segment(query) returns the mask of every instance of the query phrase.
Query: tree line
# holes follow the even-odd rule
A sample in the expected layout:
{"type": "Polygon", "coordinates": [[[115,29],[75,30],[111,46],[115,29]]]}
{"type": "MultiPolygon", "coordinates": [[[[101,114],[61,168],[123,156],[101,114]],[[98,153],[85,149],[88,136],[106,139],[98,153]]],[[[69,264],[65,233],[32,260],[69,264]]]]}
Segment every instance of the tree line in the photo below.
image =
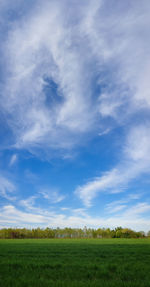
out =
{"type": "Polygon", "coordinates": [[[107,228],[103,228],[93,229],[85,227],[83,229],[79,228],[59,228],[59,227],[55,229],[48,227],[44,229],[40,228],[26,229],[28,228],[6,228],[0,229],[0,239],[10,239],[39,238],[143,238],[149,236],[150,236],[150,231],[146,234],[142,231],[138,232],[127,228],[118,227],[114,229],[107,228]]]}

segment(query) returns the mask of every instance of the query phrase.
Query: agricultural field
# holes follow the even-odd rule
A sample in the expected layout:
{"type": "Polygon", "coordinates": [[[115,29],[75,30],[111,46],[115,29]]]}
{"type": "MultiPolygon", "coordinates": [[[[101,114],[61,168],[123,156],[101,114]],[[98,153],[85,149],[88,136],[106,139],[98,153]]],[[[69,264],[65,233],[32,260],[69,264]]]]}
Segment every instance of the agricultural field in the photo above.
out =
{"type": "Polygon", "coordinates": [[[54,287],[99,287],[103,286],[108,287],[150,287],[150,239],[143,239],[20,239],[0,240],[0,286],[7,287],[7,286],[16,287],[47,287],[45,286],[54,287]]]}

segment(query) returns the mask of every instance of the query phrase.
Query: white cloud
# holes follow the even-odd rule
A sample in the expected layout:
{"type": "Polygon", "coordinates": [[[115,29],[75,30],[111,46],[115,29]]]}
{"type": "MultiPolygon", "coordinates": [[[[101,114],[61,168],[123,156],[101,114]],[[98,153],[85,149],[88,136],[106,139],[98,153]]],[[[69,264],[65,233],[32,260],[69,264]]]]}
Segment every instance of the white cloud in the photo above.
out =
{"type": "Polygon", "coordinates": [[[43,198],[47,200],[51,203],[55,204],[60,202],[64,200],[65,198],[65,196],[60,194],[57,190],[51,189],[43,189],[41,190],[40,190],[39,194],[42,195],[43,198]]]}
{"type": "MultiPolygon", "coordinates": [[[[41,203],[40,205],[41,200],[45,200],[51,205],[56,204],[64,200],[65,198],[65,196],[60,194],[58,191],[53,188],[54,189],[42,189],[38,192],[37,193],[19,201],[18,200],[19,206],[23,207],[26,211],[34,212],[42,214],[47,214],[47,213],[46,209],[45,212],[41,207],[41,203]]],[[[50,214],[52,214],[51,212],[50,214]]]]}
{"type": "MultiPolygon", "coordinates": [[[[5,65],[5,84],[1,86],[2,94],[1,107],[5,112],[8,124],[14,135],[15,146],[19,148],[25,148],[34,153],[39,153],[39,149],[46,150],[47,154],[49,149],[70,149],[86,140],[86,133],[97,134],[98,120],[107,117],[112,117],[120,123],[124,119],[142,107],[149,108],[149,80],[148,76],[150,68],[149,61],[150,57],[149,52],[150,36],[149,27],[149,12],[150,5],[147,0],[141,5],[140,0],[131,5],[117,3],[114,7],[107,1],[94,1],[88,0],[84,3],[79,1],[68,10],[69,1],[43,1],[41,6],[40,1],[35,1],[30,10],[25,9],[24,15],[18,17],[11,25],[7,38],[2,46],[5,65]],[[48,79],[55,83],[57,95],[53,95],[48,79]],[[95,88],[102,89],[101,95],[95,95],[95,88]],[[48,85],[47,94],[43,91],[48,85]],[[66,9],[68,12],[66,17],[66,9]]],[[[19,5],[18,1],[7,5],[9,10],[12,4],[14,10],[19,5]]]]}
{"type": "Polygon", "coordinates": [[[145,125],[146,126],[137,126],[131,129],[128,135],[126,143],[124,144],[120,163],[113,169],[105,173],[101,176],[94,179],[90,180],[82,186],[80,186],[75,190],[75,194],[79,196],[79,197],[83,202],[86,206],[90,206],[92,199],[96,197],[99,192],[105,192],[116,193],[125,191],[128,184],[134,179],[146,172],[150,172],[150,160],[149,156],[150,148],[149,144],[150,140],[150,127],[145,125]]]}
{"type": "Polygon", "coordinates": [[[15,164],[18,158],[17,154],[13,154],[10,160],[9,165],[12,166],[15,164]]]}
{"type": "Polygon", "coordinates": [[[135,200],[140,199],[140,198],[142,195],[141,191],[139,195],[139,193],[133,193],[135,194],[131,193],[133,194],[129,194],[129,200],[135,200]]]}
{"type": "Polygon", "coordinates": [[[87,217],[91,218],[90,217],[88,214],[86,209],[82,208],[78,208],[74,209],[71,209],[71,213],[72,211],[73,215],[77,216],[82,217],[85,218],[83,217],[89,218],[87,217]]]}
{"type": "Polygon", "coordinates": [[[5,91],[3,91],[3,101],[2,106],[5,111],[11,113],[11,120],[10,125],[16,135],[16,147],[24,147],[28,148],[45,146],[50,147],[71,148],[78,140],[77,136],[73,141],[73,136],[89,130],[93,122],[91,113],[89,113],[90,93],[84,83],[83,73],[86,76],[81,50],[74,49],[74,37],[72,37],[72,33],[75,28],[72,23],[68,23],[69,27],[65,26],[66,19],[63,18],[62,11],[63,7],[56,2],[49,2],[45,1],[43,6],[27,16],[27,19],[19,20],[18,25],[9,33],[9,37],[5,46],[6,64],[7,72],[10,76],[6,78],[7,85],[5,91]],[[51,79],[58,88],[53,103],[52,96],[52,91],[49,89],[48,95],[45,95],[44,90],[46,84],[45,78],[51,79]],[[85,103],[84,94],[86,94],[87,99],[85,103]]]}
{"type": "Polygon", "coordinates": [[[111,213],[115,213],[120,214],[120,215],[125,213],[127,215],[130,210],[132,213],[132,209],[137,209],[137,207],[142,205],[142,203],[133,204],[133,202],[134,202],[140,199],[142,195],[140,192],[140,194],[138,193],[132,194],[134,193],[128,193],[127,195],[122,198],[118,200],[114,200],[106,204],[105,209],[106,213],[110,214],[111,213]],[[123,212],[123,213],[121,212],[122,210],[123,212]],[[129,207],[130,206],[132,207],[129,207]]]}
{"type": "Polygon", "coordinates": [[[5,198],[9,200],[15,200],[16,198],[15,199],[14,195],[13,196],[9,194],[13,194],[14,194],[15,190],[16,192],[16,187],[10,180],[5,177],[1,175],[0,176],[0,196],[5,198]]]}
{"type": "Polygon", "coordinates": [[[100,99],[100,112],[102,116],[111,116],[119,119],[124,116],[121,112],[123,106],[127,104],[128,109],[124,109],[125,116],[130,112],[136,109],[141,109],[142,106],[149,106],[149,94],[150,86],[148,76],[150,69],[150,51],[149,53],[150,35],[149,27],[150,25],[149,12],[150,5],[149,1],[145,0],[142,5],[140,1],[130,4],[126,2],[122,3],[116,3],[113,7],[109,1],[101,1],[89,9],[85,18],[83,28],[88,38],[92,55],[96,57],[100,73],[99,81],[103,85],[107,79],[107,85],[99,99],[100,99]]]}
{"type": "Polygon", "coordinates": [[[111,130],[112,129],[109,128],[105,129],[97,134],[100,136],[107,135],[111,130]]]}
{"type": "Polygon", "coordinates": [[[124,216],[129,217],[136,217],[136,218],[142,214],[148,212],[150,213],[150,204],[149,204],[145,202],[140,202],[142,203],[139,203],[134,206],[133,206],[125,211],[124,216]]]}
{"type": "MultiPolygon", "coordinates": [[[[35,211],[35,200],[39,197],[36,195],[32,195],[34,196],[31,196],[26,199],[24,199],[20,200],[19,205],[23,206],[25,209],[35,211]]],[[[37,208],[36,209],[37,211],[37,208]]]]}
{"type": "Polygon", "coordinates": [[[17,209],[13,206],[11,205],[7,205],[6,207],[5,205],[1,211],[1,219],[5,221],[3,222],[8,222],[8,223],[12,222],[17,224],[17,225],[21,223],[21,224],[26,222],[26,224],[32,223],[33,224],[37,224],[35,223],[42,224],[44,221],[44,216],[37,214],[28,213],[21,211],[17,209]]]}
{"type": "Polygon", "coordinates": [[[3,224],[8,227],[13,226],[24,227],[36,227],[34,226],[43,227],[47,227],[47,226],[55,228],[56,227],[72,227],[76,228],[85,226],[93,228],[103,227],[107,227],[114,228],[118,226],[128,227],[138,231],[140,230],[149,231],[149,220],[142,217],[138,217],[134,216],[133,217],[127,216],[115,216],[107,218],[101,217],[82,216],[78,215],[65,216],[64,214],[58,213],[52,213],[43,211],[43,213],[33,212],[26,212],[22,211],[11,205],[8,205],[1,208],[0,215],[0,227],[3,227],[3,224]]]}
{"type": "Polygon", "coordinates": [[[126,203],[129,201],[126,200],[117,200],[112,202],[107,204],[105,210],[107,211],[105,212],[112,213],[117,213],[123,210],[127,207],[126,203]]]}
{"type": "Polygon", "coordinates": [[[128,134],[125,147],[124,148],[124,152],[126,157],[129,158],[135,162],[138,161],[144,162],[145,165],[147,163],[149,166],[149,160],[150,162],[148,155],[150,152],[150,143],[149,145],[150,139],[150,125],[146,123],[146,124],[133,127],[129,134],[128,134]]]}
{"type": "Polygon", "coordinates": [[[19,206],[24,208],[27,212],[35,212],[35,213],[48,215],[49,214],[51,215],[54,213],[48,211],[48,213],[47,213],[46,209],[41,208],[41,202],[43,199],[47,201],[47,203],[51,204],[56,204],[64,200],[66,196],[59,194],[59,192],[53,189],[54,190],[47,189],[43,189],[39,192],[37,192],[37,193],[19,201],[18,202],[19,206]]]}
{"type": "Polygon", "coordinates": [[[62,211],[66,211],[71,215],[76,216],[87,217],[88,219],[89,216],[86,209],[84,208],[74,208],[68,207],[70,208],[64,207],[61,208],[62,211]]]}

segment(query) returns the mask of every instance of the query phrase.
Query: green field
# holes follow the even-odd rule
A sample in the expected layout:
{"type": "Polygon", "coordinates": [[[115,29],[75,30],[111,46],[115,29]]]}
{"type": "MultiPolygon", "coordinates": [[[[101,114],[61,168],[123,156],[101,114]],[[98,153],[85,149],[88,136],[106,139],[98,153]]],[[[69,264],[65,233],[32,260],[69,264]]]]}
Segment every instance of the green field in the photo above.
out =
{"type": "Polygon", "coordinates": [[[28,286],[43,287],[47,286],[52,287],[79,287],[83,286],[90,287],[98,287],[103,286],[108,287],[119,287],[123,286],[138,287],[150,287],[150,239],[64,239],[36,239],[8,240],[0,240],[0,287],[10,286],[14,287],[19,286],[28,286]]]}

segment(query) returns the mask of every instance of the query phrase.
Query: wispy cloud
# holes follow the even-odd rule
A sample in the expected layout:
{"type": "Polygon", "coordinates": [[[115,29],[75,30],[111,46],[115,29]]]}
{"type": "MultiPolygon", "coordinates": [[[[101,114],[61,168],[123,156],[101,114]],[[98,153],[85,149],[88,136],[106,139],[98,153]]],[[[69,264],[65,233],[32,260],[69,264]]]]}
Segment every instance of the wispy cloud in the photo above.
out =
{"type": "Polygon", "coordinates": [[[139,203],[133,206],[125,211],[124,216],[129,217],[136,217],[136,218],[142,214],[148,212],[149,212],[150,215],[150,204],[149,204],[145,202],[140,202],[142,203],[139,203]]]}
{"type": "Polygon", "coordinates": [[[65,199],[65,195],[60,194],[57,190],[51,189],[43,189],[41,190],[40,190],[39,194],[42,195],[43,198],[47,200],[51,203],[56,204],[54,203],[58,203],[65,199]]]}
{"type": "Polygon", "coordinates": [[[149,126],[137,126],[131,129],[126,141],[124,144],[121,156],[121,161],[116,167],[109,171],[104,173],[103,175],[94,179],[90,180],[82,186],[77,187],[74,194],[78,195],[83,202],[86,206],[90,206],[92,199],[96,197],[99,192],[106,192],[113,193],[124,192],[127,186],[131,181],[139,176],[143,173],[150,172],[150,161],[149,156],[150,148],[149,144],[150,140],[150,130],[149,126]]]}
{"type": "MultiPolygon", "coordinates": [[[[39,197],[36,195],[32,195],[34,196],[31,196],[25,199],[20,200],[19,205],[24,207],[25,209],[35,211],[35,200],[39,197]]],[[[36,210],[38,210],[37,207],[36,210]]]]}
{"type": "Polygon", "coordinates": [[[9,165],[9,166],[13,166],[16,162],[18,159],[18,158],[17,154],[13,154],[10,160],[9,165]]]}
{"type": "Polygon", "coordinates": [[[93,120],[89,112],[90,94],[82,79],[83,71],[85,72],[84,62],[82,58],[83,53],[81,49],[74,49],[74,41],[78,36],[72,38],[72,32],[75,28],[73,24],[69,20],[68,27],[65,24],[65,20],[62,15],[62,10],[64,5],[58,5],[58,2],[49,2],[45,1],[44,5],[27,16],[27,19],[21,19],[9,35],[5,48],[6,59],[9,76],[9,78],[6,77],[7,89],[3,91],[4,100],[3,104],[3,109],[11,114],[11,120],[10,124],[16,137],[16,147],[23,147],[27,148],[44,146],[56,148],[70,148],[79,141],[76,135],[89,130],[93,120]],[[56,91],[54,102],[52,100],[52,93],[49,82],[58,87],[56,91]],[[48,87],[48,93],[44,92],[46,84],[48,87]],[[87,96],[86,103],[84,97],[85,92],[87,96]]]}
{"type": "Polygon", "coordinates": [[[118,201],[114,201],[112,202],[107,204],[105,209],[107,213],[117,213],[123,210],[127,207],[127,202],[129,201],[123,200],[116,200],[118,201]]]}
{"type": "Polygon", "coordinates": [[[14,195],[14,194],[16,191],[16,186],[7,178],[1,175],[0,176],[0,196],[6,199],[10,200],[14,200],[17,198],[14,195]]]}
{"type": "MultiPolygon", "coordinates": [[[[70,149],[86,140],[86,133],[97,134],[98,121],[106,117],[113,117],[118,123],[143,106],[147,109],[149,105],[149,81],[148,77],[150,66],[147,60],[149,53],[150,33],[148,27],[149,21],[149,3],[145,0],[141,10],[141,5],[139,1],[131,5],[117,3],[114,9],[107,1],[86,1],[86,3],[77,1],[73,8],[68,11],[67,18],[65,12],[70,2],[65,1],[45,1],[41,4],[37,1],[33,2],[30,11],[26,10],[24,16],[16,18],[14,26],[11,22],[11,29],[3,45],[3,56],[5,64],[4,85],[1,85],[2,95],[1,105],[7,117],[7,122],[14,135],[13,144],[19,148],[25,148],[38,155],[40,150],[46,150],[47,154],[49,149],[70,149]],[[54,96],[52,89],[55,85],[55,91],[54,96]],[[138,30],[145,32],[139,35],[138,30]],[[95,93],[95,89],[102,92],[95,93]]],[[[18,3],[9,3],[9,10],[12,4],[14,9],[18,3]]],[[[109,131],[109,125],[106,130],[109,131]]]]}
{"type": "Polygon", "coordinates": [[[114,200],[106,204],[105,209],[106,213],[111,214],[109,213],[118,214],[122,214],[122,210],[123,212],[130,209],[129,206],[130,206],[134,208],[135,208],[135,201],[138,201],[142,196],[142,194],[136,193],[132,194],[134,193],[128,193],[127,195],[122,198],[118,200],[114,200]]]}

